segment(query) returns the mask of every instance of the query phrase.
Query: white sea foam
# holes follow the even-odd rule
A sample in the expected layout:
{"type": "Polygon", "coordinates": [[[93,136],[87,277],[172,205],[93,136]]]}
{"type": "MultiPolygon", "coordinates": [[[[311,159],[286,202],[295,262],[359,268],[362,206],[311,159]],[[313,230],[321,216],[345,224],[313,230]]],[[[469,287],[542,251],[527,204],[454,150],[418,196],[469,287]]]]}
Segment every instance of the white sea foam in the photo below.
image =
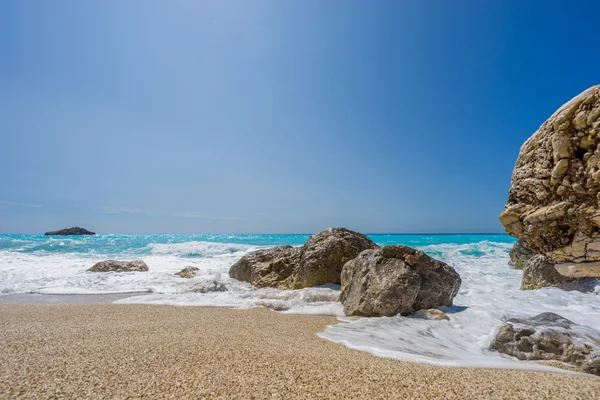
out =
{"type": "Polygon", "coordinates": [[[338,316],[341,322],[326,329],[320,336],[329,340],[376,355],[441,365],[547,370],[551,367],[517,361],[486,350],[502,322],[513,317],[530,317],[542,312],[553,311],[577,323],[600,330],[600,285],[594,293],[567,292],[551,288],[534,291],[519,291],[521,272],[508,267],[508,254],[511,244],[484,240],[465,244],[443,243],[419,247],[431,255],[452,265],[460,273],[463,283],[452,308],[442,308],[450,317],[450,321],[434,321],[403,317],[350,319],[343,317],[343,309],[338,301],[339,287],[334,285],[289,291],[266,288],[257,289],[246,283],[233,280],[228,275],[229,267],[243,255],[260,247],[249,245],[193,241],[181,243],[146,244],[129,252],[122,250],[109,258],[144,260],[149,267],[149,272],[123,273],[91,273],[86,271],[96,262],[107,258],[106,254],[68,252],[55,252],[55,248],[74,247],[81,248],[83,242],[66,239],[57,239],[43,242],[51,251],[38,251],[36,245],[21,243],[9,250],[0,250],[0,293],[81,294],[107,294],[131,292],[148,294],[117,300],[121,303],[164,304],[178,306],[208,306],[241,308],[264,307],[285,313],[329,315],[338,316]],[[196,293],[191,291],[195,284],[215,281],[228,289],[222,292],[196,293]],[[174,274],[189,265],[199,268],[197,278],[183,279],[174,274]]]}

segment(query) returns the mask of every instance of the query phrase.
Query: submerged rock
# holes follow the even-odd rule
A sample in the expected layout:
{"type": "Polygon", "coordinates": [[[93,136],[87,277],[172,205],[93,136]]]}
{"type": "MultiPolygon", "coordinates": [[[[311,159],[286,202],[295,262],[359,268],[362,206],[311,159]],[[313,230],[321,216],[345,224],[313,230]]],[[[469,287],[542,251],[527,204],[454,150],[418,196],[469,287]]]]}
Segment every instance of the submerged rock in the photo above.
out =
{"type": "Polygon", "coordinates": [[[592,278],[572,278],[561,275],[550,261],[544,255],[535,255],[527,261],[523,269],[523,274],[521,290],[534,290],[549,287],[556,287],[565,290],[575,290],[586,291],[596,280],[592,278]]]}
{"type": "Polygon", "coordinates": [[[294,275],[297,271],[299,264],[302,249],[300,248],[286,245],[268,249],[260,250],[243,257],[230,268],[229,277],[242,281],[248,282],[257,287],[274,287],[282,289],[293,288],[294,275]]]}
{"type": "Polygon", "coordinates": [[[585,372],[593,374],[600,375],[600,333],[595,331],[590,328],[579,325],[559,315],[552,313],[542,313],[532,318],[526,319],[513,318],[504,323],[491,344],[490,349],[515,357],[521,360],[554,360],[574,365],[580,368],[585,372]]]}
{"type": "Polygon", "coordinates": [[[180,271],[174,274],[177,276],[188,279],[192,278],[196,276],[198,271],[199,271],[199,268],[190,266],[187,266],[180,271]]]}
{"type": "Polygon", "coordinates": [[[192,287],[191,292],[198,293],[224,292],[228,291],[227,287],[223,284],[216,280],[211,281],[199,282],[192,287]]]}
{"type": "Polygon", "coordinates": [[[145,262],[140,260],[134,261],[122,261],[109,260],[105,261],[102,261],[95,264],[87,271],[92,272],[143,272],[148,271],[148,267],[145,262]]]}
{"type": "Polygon", "coordinates": [[[273,287],[283,289],[295,289],[322,285],[329,283],[339,284],[341,271],[346,262],[356,257],[362,250],[376,248],[377,245],[364,235],[344,228],[331,228],[310,237],[304,247],[293,247],[288,245],[256,251],[243,257],[231,267],[229,274],[231,278],[247,282],[259,287],[273,287]]]}
{"type": "Polygon", "coordinates": [[[63,229],[56,231],[54,231],[46,232],[45,235],[59,235],[63,236],[74,235],[96,235],[96,233],[94,232],[89,231],[83,228],[77,227],[72,227],[70,228],[63,229]]]}
{"type": "Polygon", "coordinates": [[[510,258],[509,264],[516,269],[522,269],[526,263],[531,257],[536,254],[530,249],[520,240],[518,240],[511,249],[509,254],[510,258]]]}
{"type": "MultiPolygon", "coordinates": [[[[508,201],[499,218],[507,233],[517,237],[535,253],[545,255],[552,264],[580,264],[579,276],[596,276],[598,269],[586,268],[586,264],[600,262],[600,210],[599,206],[600,192],[600,84],[590,88],[568,102],[553,114],[522,146],[513,172],[508,201]]],[[[569,271],[565,266],[560,272],[569,271]]]]}
{"type": "Polygon", "coordinates": [[[426,309],[428,310],[423,309],[418,311],[414,313],[414,317],[431,320],[450,320],[450,319],[447,314],[446,314],[440,310],[436,309],[426,309]]]}
{"type": "Polygon", "coordinates": [[[311,287],[331,283],[340,284],[340,276],[345,263],[357,257],[363,250],[370,249],[374,249],[378,247],[374,242],[365,235],[343,228],[329,228],[310,237],[303,248],[298,275],[298,281],[301,287],[311,287]]]}
{"type": "Polygon", "coordinates": [[[346,263],[341,274],[341,293],[340,298],[346,315],[371,316],[389,316],[414,313],[419,310],[452,305],[452,301],[458,292],[461,282],[459,274],[450,266],[432,258],[420,251],[401,245],[362,251],[357,258],[346,263]]]}

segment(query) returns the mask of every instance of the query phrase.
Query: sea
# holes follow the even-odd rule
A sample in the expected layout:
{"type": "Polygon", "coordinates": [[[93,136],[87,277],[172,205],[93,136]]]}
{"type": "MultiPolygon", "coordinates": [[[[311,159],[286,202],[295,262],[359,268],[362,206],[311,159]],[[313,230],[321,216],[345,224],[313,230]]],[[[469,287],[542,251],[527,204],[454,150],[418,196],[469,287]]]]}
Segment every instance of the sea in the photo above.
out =
{"type": "Polygon", "coordinates": [[[197,234],[189,235],[154,234],[150,235],[112,235],[51,237],[40,235],[0,235],[0,298],[64,298],[68,296],[91,298],[119,294],[114,303],[225,307],[244,309],[262,306],[280,313],[338,316],[338,323],[330,325],[318,336],[342,345],[379,356],[438,365],[465,367],[482,367],[564,371],[540,364],[520,361],[489,350],[489,345],[503,322],[513,317],[530,317],[543,312],[553,312],[592,329],[600,330],[600,284],[590,293],[549,288],[532,291],[519,291],[522,271],[509,267],[509,251],[516,239],[505,235],[414,235],[382,234],[368,235],[379,245],[404,244],[418,249],[453,266],[462,278],[462,285],[452,307],[440,307],[450,316],[450,321],[432,321],[412,317],[354,318],[344,316],[342,306],[338,299],[340,287],[333,285],[297,290],[257,289],[246,283],[231,279],[228,275],[229,267],[244,255],[259,249],[285,244],[299,246],[305,243],[309,235],[285,234],[197,234]],[[113,273],[94,273],[86,271],[96,262],[108,259],[146,261],[149,272],[113,273]],[[225,285],[227,292],[192,293],[194,285],[214,283],[225,285]],[[194,279],[183,279],[174,274],[187,266],[197,267],[200,271],[194,279]]]}

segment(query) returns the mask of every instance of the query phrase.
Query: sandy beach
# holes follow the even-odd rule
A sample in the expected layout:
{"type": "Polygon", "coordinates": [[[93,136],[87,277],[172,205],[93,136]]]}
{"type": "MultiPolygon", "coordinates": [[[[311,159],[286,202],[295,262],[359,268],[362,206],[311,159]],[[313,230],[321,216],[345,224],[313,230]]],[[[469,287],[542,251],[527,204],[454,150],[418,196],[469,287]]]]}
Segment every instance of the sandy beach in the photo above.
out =
{"type": "Polygon", "coordinates": [[[600,398],[600,379],[594,377],[518,371],[438,367],[379,358],[329,342],[315,335],[327,326],[338,322],[332,317],[284,315],[264,309],[240,310],[212,308],[100,304],[0,304],[0,355],[0,399],[51,398],[341,398],[466,399],[585,399],[600,398]]]}

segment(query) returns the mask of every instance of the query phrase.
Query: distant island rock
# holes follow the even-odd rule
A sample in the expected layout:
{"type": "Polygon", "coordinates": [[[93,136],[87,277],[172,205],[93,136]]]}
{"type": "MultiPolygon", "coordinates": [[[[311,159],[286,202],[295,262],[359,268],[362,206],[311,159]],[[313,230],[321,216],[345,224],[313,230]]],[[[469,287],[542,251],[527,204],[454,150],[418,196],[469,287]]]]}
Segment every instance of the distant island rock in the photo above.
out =
{"type": "Polygon", "coordinates": [[[96,235],[96,233],[79,227],[72,227],[70,228],[62,229],[57,231],[53,231],[47,232],[44,234],[50,236],[57,235],[63,236],[76,235],[96,235]]]}
{"type": "MultiPolygon", "coordinates": [[[[600,196],[600,84],[586,90],[559,108],[522,146],[513,171],[508,201],[499,218],[507,233],[518,238],[523,246],[547,258],[560,275],[554,274],[543,282],[549,286],[561,286],[573,283],[572,278],[600,276],[600,209],[598,200],[600,196]]],[[[522,267],[526,268],[527,260],[522,267]]]]}

